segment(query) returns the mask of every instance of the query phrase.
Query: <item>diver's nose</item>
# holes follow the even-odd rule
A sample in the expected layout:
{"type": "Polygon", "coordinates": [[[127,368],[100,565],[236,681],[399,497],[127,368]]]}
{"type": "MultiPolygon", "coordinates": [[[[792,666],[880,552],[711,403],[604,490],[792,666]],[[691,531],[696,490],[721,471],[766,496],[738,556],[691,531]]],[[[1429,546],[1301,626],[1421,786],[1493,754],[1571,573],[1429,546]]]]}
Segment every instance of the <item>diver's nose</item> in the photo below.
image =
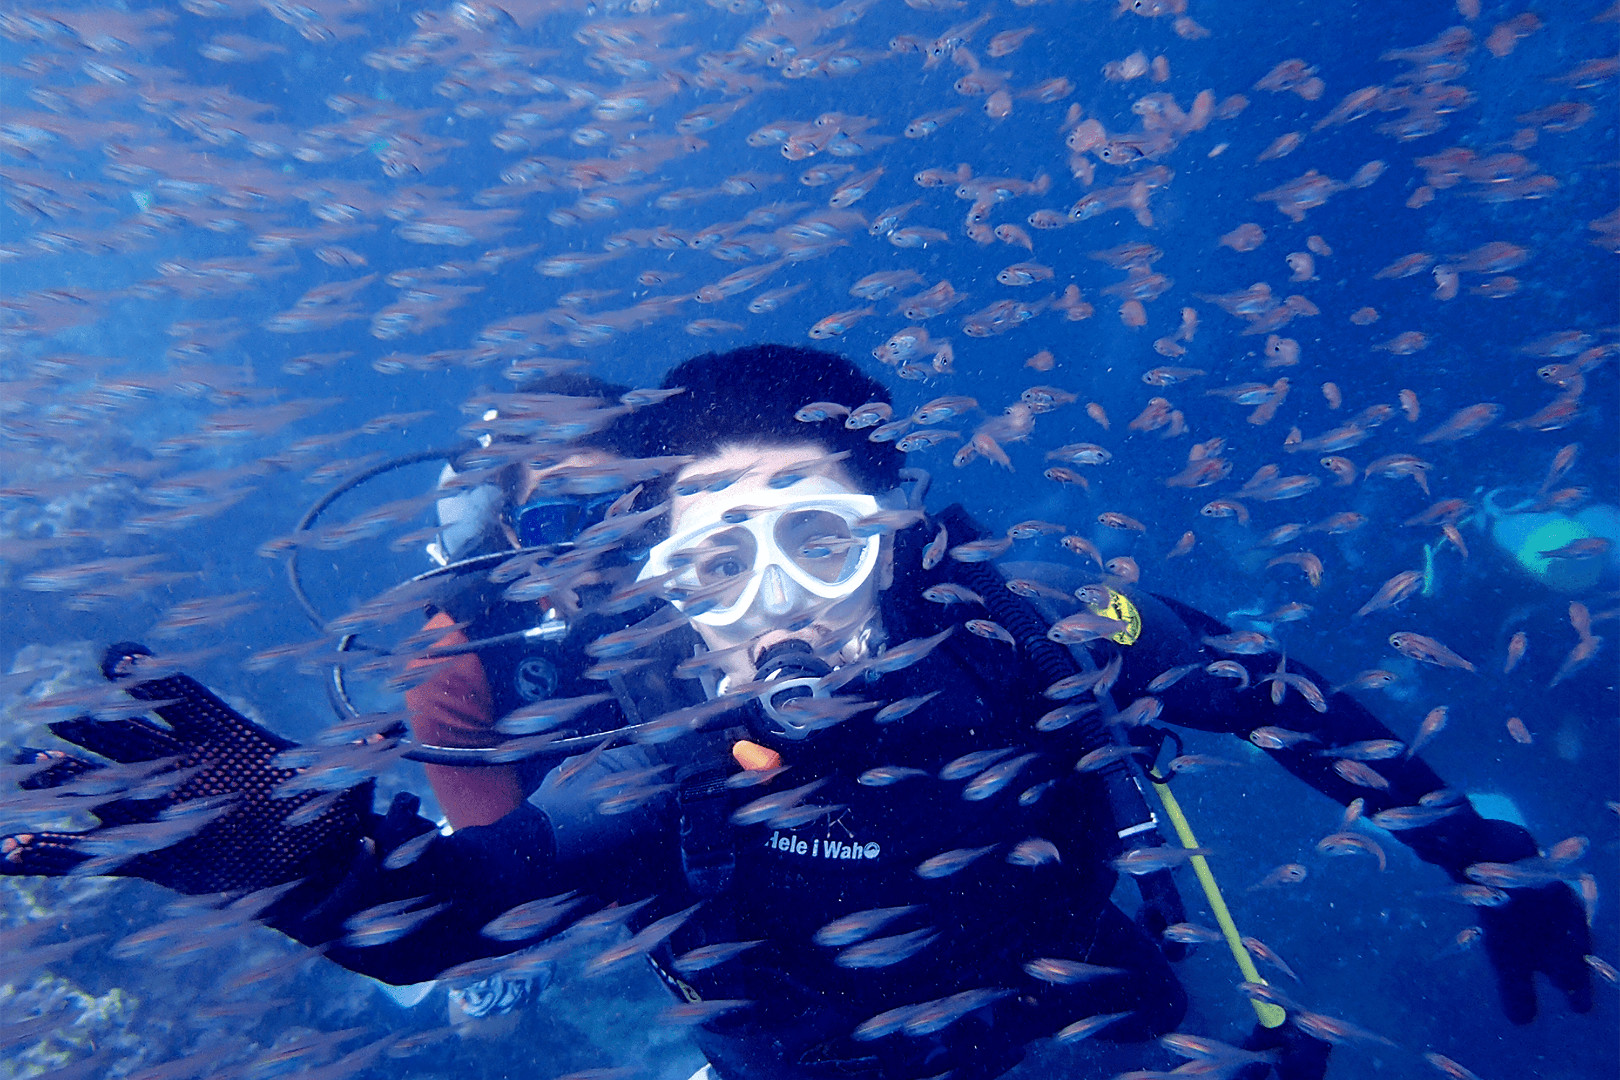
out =
{"type": "Polygon", "coordinates": [[[796,609],[801,598],[802,588],[788,577],[781,568],[773,564],[766,567],[762,576],[759,594],[759,599],[762,612],[772,616],[786,615],[796,609]]]}

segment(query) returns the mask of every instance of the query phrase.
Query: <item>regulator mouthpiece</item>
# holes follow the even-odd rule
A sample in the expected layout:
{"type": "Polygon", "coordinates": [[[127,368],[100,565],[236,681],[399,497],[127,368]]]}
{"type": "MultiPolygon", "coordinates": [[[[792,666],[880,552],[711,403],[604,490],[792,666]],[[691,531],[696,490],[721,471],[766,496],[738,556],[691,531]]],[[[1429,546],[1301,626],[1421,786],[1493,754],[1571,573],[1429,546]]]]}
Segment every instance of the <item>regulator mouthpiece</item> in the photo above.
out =
{"type": "Polygon", "coordinates": [[[802,742],[813,731],[807,717],[797,717],[792,709],[783,709],[792,701],[806,697],[827,697],[827,692],[820,681],[832,671],[831,665],[816,655],[808,643],[797,639],[790,639],[772,646],[762,653],[756,669],[756,682],[769,683],[758,699],[764,729],[759,733],[764,737],[802,742]]]}

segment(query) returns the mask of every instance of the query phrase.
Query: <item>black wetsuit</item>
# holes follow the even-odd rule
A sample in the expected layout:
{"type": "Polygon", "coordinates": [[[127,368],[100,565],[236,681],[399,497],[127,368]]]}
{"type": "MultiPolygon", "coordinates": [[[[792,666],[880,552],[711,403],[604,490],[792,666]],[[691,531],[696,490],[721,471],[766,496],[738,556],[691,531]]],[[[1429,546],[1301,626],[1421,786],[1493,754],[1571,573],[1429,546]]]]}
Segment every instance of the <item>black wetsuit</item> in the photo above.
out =
{"type": "MultiPolygon", "coordinates": [[[[858,678],[838,693],[881,704],[939,691],[904,718],[880,724],[869,709],[782,753],[789,768],[764,786],[726,787],[733,731],[610,749],[562,783],[554,771],[526,805],[495,824],[437,839],[408,867],[383,871],[378,852],[289,897],[270,921],[307,943],[334,941],[328,955],[349,968],[395,983],[415,982],[516,947],[481,935],[484,924],[518,904],[575,890],[593,899],[574,914],[656,897],[634,915],[631,930],[701,901],[701,907],[654,956],[667,980],[686,1000],[748,1002],[707,1020],[696,1038],[724,1078],[763,1078],[995,1076],[1020,1059],[1023,1044],[1097,1013],[1130,1013],[1103,1037],[1138,1040],[1174,1029],[1185,1007],[1181,988],[1156,944],[1112,904],[1116,824],[1101,783],[1074,767],[1098,731],[1094,721],[1038,731],[1037,718],[1066,703],[1042,696],[1060,662],[1031,638],[1014,647],[958,628],[933,651],[911,666],[858,678]],[[342,942],[344,919],[377,904],[411,898],[447,906],[404,939],[362,949],[342,942]],[[816,782],[796,805],[829,808],[796,824],[733,824],[732,814],[753,801],[816,782]],[[876,908],[908,908],[862,942],[817,944],[816,932],[838,917],[876,908]],[[613,781],[662,762],[666,789],[617,814],[597,811],[622,791],[613,781]],[[671,972],[668,958],[705,945],[757,940],[763,943],[724,963],[682,977],[671,972]],[[1130,974],[1065,983],[1033,977],[1023,965],[1042,957],[1127,969],[1130,974]],[[941,770],[969,753],[999,750],[992,760],[941,780],[941,770]],[[862,784],[862,773],[886,766],[914,770],[890,785],[862,784]],[[856,1029],[892,1010],[931,1002],[921,1010],[856,1029]],[[944,1024],[954,1006],[966,1016],[944,1024]]],[[[1338,693],[1319,714],[1295,691],[1275,707],[1261,678],[1275,670],[1275,656],[1221,654],[1201,641],[1227,628],[1179,604],[1127,590],[1142,621],[1132,644],[1094,643],[1071,671],[1122,661],[1112,700],[1128,706],[1165,670],[1196,663],[1194,671],[1161,694],[1162,722],[1243,736],[1263,724],[1310,734],[1314,742],[1271,753],[1282,765],[1342,804],[1363,796],[1368,811],[1413,803],[1444,784],[1423,762],[1402,758],[1374,762],[1388,789],[1351,785],[1318,749],[1393,735],[1357,701],[1338,693]],[[1250,689],[1198,670],[1215,659],[1235,660],[1249,671],[1250,689]]],[[[908,568],[884,596],[884,623],[891,647],[986,612],[920,600],[923,587],[963,575],[960,563],[920,571],[914,544],[901,544],[896,564],[908,568]]],[[[1464,803],[1437,825],[1400,834],[1423,857],[1457,874],[1471,860],[1480,818],[1464,803]]],[[[635,705],[645,718],[703,699],[697,682],[662,675],[640,680],[655,702],[635,705]]],[[[1026,602],[1003,590],[991,614],[1045,632],[1026,602]]],[[[1290,669],[1326,687],[1312,671],[1290,663],[1290,669]]],[[[989,570],[981,563],[969,575],[982,585],[989,570]]]]}

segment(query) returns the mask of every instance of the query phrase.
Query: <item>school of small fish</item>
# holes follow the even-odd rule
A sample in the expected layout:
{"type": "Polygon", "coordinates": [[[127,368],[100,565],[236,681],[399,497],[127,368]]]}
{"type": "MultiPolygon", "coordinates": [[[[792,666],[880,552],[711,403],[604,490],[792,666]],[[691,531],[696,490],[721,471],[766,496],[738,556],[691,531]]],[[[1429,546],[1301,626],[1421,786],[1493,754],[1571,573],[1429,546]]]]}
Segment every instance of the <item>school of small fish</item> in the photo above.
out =
{"type": "MultiPolygon", "coordinates": [[[[1202,0],[759,0],[457,1],[396,11],[367,0],[202,0],[130,5],[23,0],[0,12],[6,103],[0,119],[0,594],[24,632],[150,640],[175,667],[267,677],[322,670],[343,635],[416,627],[429,587],[371,576],[310,640],[261,580],[212,572],[203,531],[265,558],[339,559],[386,548],[406,566],[434,535],[432,481],[298,528],[295,505],[400,453],[492,433],[528,441],[492,444],[463,484],[522,459],[562,460],[570,441],[676,392],[636,388],[615,402],[514,392],[529,377],[578,371],[645,388],[686,354],[771,339],[843,350],[892,387],[896,402],[789,402],[801,422],[864,430],[935,473],[996,529],[986,540],[934,535],[922,564],[1060,557],[1085,586],[1014,574],[1010,589],[1052,612],[1050,642],[1078,646],[1131,632],[1108,587],[1226,595],[1240,619],[1105,718],[1122,729],[1176,719],[1163,695],[1218,687],[1255,703],[1248,746],[1178,748],[1164,772],[1213,787],[1250,774],[1260,751],[1305,755],[1364,793],[1314,844],[1228,890],[1256,911],[1341,870],[1397,873],[1394,837],[1457,812],[1456,792],[1387,807],[1379,764],[1478,745],[1522,768],[1585,768],[1614,734],[1582,730],[1593,700],[1614,705],[1615,541],[1587,530],[1560,533],[1524,556],[1561,583],[1532,607],[1460,613],[1462,583],[1521,571],[1490,553],[1493,521],[1578,515],[1620,501],[1615,431],[1620,303],[1586,311],[1569,302],[1620,257],[1615,8],[1456,1],[1409,38],[1397,26],[1362,60],[1380,79],[1359,87],[1334,76],[1339,41],[1291,39],[1285,57],[1258,46],[1311,9],[1234,13],[1202,0]],[[1402,737],[1333,746],[1265,719],[1293,693],[1320,713],[1341,692],[1368,698],[1402,737]],[[1328,686],[1289,667],[1293,649],[1332,676],[1328,686]],[[1502,340],[1472,330],[1485,317],[1519,328],[1502,340]],[[1264,677],[1232,658],[1266,656],[1264,677]]],[[[165,1074],[350,1076],[445,1039],[299,1031],[279,1042],[190,1051],[165,1074]]],[[[567,892],[505,911],[483,933],[518,946],[566,926],[586,976],[615,972],[677,932],[692,908],[628,929],[640,905],[591,912],[567,892]]],[[[327,729],[276,764],[299,773],[277,789],[310,821],[353,784],[398,770],[393,713],[327,729]]],[[[0,683],[5,745],[53,720],[134,714],[105,684],[67,684],[8,627],[0,683]]],[[[175,967],[242,940],[271,895],[182,902],[110,946],[114,958],[175,967]]],[[[1524,887],[1568,880],[1597,919],[1601,870],[1578,834],[1521,863],[1477,863],[1443,896],[1457,920],[1524,887]]],[[[563,593],[663,514],[624,500],[584,534],[574,561],[517,556],[491,571],[515,601],[563,593]]],[[[899,798],[922,780],[959,782],[969,803],[1018,787],[1036,755],[990,744],[932,774],[897,763],[858,778],[899,798]]],[[[816,936],[843,968],[885,968],[930,948],[933,927],[885,932],[909,907],[846,914],[816,936]]],[[[63,787],[0,797],[0,821],[23,823],[106,791],[161,798],[186,778],[151,766],[82,774],[63,787]]],[[[1013,837],[938,853],[914,868],[922,880],[1062,861],[1049,840],[1013,837]]],[[[984,987],[872,1017],[853,1037],[934,1033],[1013,993],[984,987]]],[[[806,800],[820,787],[760,771],[735,821],[792,828],[838,811],[806,800]]],[[[88,874],[184,839],[222,809],[200,804],[152,824],[105,831],[88,874]]],[[[41,944],[42,922],[0,926],[0,987],[90,951],[91,936],[41,944]]],[[[1090,721],[1120,676],[1117,662],[1049,685],[1041,733],[1090,721]]],[[[1004,658],[1030,648],[965,586],[941,583],[922,594],[1004,658]]],[[[503,719],[513,761],[557,738],[597,696],[540,701],[503,719]]],[[[430,922],[440,905],[405,901],[357,913],[343,928],[349,945],[393,943],[430,922]]],[[[685,459],[610,460],[568,473],[568,492],[617,493],[679,469],[685,459]]],[[[810,723],[898,722],[933,696],[874,702],[841,695],[802,704],[810,723]]],[[[1325,1041],[1387,1050],[1399,1041],[1246,983],[1325,1041]]],[[[586,649],[602,679],[634,666],[677,619],[601,636],[586,649]]],[[[1204,835],[1206,846],[1132,847],[1113,861],[1126,876],[1232,856],[1231,845],[1204,835]]],[[[1232,1075],[1266,1056],[1184,1032],[1162,1042],[1205,1075],[1232,1075]]],[[[434,635],[348,668],[395,693],[413,684],[434,635]]],[[[314,956],[304,950],[244,972],[231,992],[285,989],[314,956]]],[[[648,719],[648,744],[716,724],[733,700],[648,719]]],[[[657,768],[592,794],[616,813],[672,789],[657,768]]],[[[1030,957],[1032,979],[1069,985],[1113,974],[1066,957],[1030,957]]],[[[939,646],[951,632],[892,645],[861,671],[899,671],[939,646]]],[[[1308,959],[1244,937],[1248,953],[1292,981],[1312,982],[1308,959]]],[[[676,959],[687,970],[746,961],[753,941],[714,944],[676,959]]],[[[549,942],[463,976],[540,969],[566,953],[549,942]]],[[[1052,1033],[1059,1046],[1090,1039],[1131,1014],[1103,1012],[1052,1033]]],[[[1476,1075],[1439,1049],[1409,1047],[1412,1060],[1455,1080],[1476,1075]]],[[[1575,826],[1612,856],[1616,815],[1598,808],[1575,826]]],[[[750,1002],[676,1005],[667,1024],[699,1024],[750,1002]]],[[[209,1019],[261,1016],[285,1000],[211,1002],[209,1019]]],[[[1222,932],[1189,920],[1165,935],[1182,944],[1218,944],[1222,932]]],[[[859,524],[871,536],[911,528],[917,515],[891,511],[859,524]]],[[[608,610],[631,611],[664,586],[661,580],[616,594],[608,610]]],[[[1073,763],[1086,773],[1141,754],[1117,746],[1073,763]]],[[[421,857],[430,832],[385,853],[389,869],[421,857]]],[[[49,1034],[7,1015],[7,1049],[49,1034]]],[[[687,477],[690,491],[722,489],[736,476],[687,477]]],[[[774,479],[784,484],[832,464],[815,458],[774,479]]]]}

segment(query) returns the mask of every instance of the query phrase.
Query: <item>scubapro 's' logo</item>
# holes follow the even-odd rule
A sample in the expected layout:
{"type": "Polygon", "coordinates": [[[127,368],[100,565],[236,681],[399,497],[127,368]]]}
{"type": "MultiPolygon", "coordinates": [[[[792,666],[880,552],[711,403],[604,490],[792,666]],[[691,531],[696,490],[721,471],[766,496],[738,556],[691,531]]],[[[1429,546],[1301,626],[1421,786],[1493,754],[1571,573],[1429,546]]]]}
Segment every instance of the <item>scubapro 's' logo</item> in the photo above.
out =
{"type": "Polygon", "coordinates": [[[516,667],[513,677],[514,690],[519,698],[526,702],[538,701],[553,696],[558,682],[556,668],[543,657],[531,656],[523,659],[516,667]]]}

